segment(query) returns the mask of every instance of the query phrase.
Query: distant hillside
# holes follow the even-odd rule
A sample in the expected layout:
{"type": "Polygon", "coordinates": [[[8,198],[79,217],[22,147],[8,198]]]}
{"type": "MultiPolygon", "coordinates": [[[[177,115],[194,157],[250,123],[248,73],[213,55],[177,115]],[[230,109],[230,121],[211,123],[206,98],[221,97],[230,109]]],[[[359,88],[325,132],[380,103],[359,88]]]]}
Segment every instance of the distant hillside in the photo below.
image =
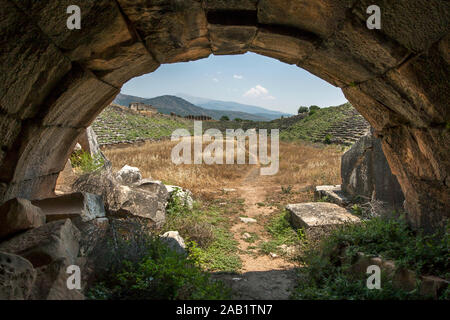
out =
{"type": "Polygon", "coordinates": [[[347,103],[336,107],[321,108],[311,115],[305,114],[296,115],[291,117],[285,117],[267,122],[242,121],[242,122],[231,121],[211,122],[203,122],[203,129],[213,128],[217,128],[223,132],[227,129],[236,129],[241,128],[245,130],[253,128],[260,129],[280,129],[280,138],[284,140],[304,140],[314,142],[325,142],[346,145],[351,145],[370,129],[370,125],[358,112],[350,103],[347,103]],[[327,134],[329,139],[326,140],[327,134]]]}
{"type": "Polygon", "coordinates": [[[158,111],[165,114],[169,114],[172,112],[178,115],[184,116],[191,115],[202,115],[209,116],[217,120],[223,116],[227,116],[231,119],[239,118],[247,120],[262,121],[266,121],[270,118],[243,112],[223,110],[212,110],[199,107],[179,97],[168,95],[161,96],[153,98],[144,98],[128,95],[120,94],[115,98],[114,103],[123,106],[128,107],[131,102],[140,102],[151,105],[158,109],[158,111]]]}
{"type": "Polygon", "coordinates": [[[282,139],[293,140],[299,139],[317,142],[324,142],[328,136],[329,142],[338,144],[351,145],[369,130],[370,125],[363,117],[350,103],[348,103],[335,107],[321,108],[312,115],[307,116],[291,125],[287,129],[282,131],[280,135],[282,139]]]}
{"type": "Polygon", "coordinates": [[[204,98],[197,97],[186,94],[181,93],[176,95],[196,105],[207,109],[214,110],[219,110],[236,111],[248,113],[266,118],[272,120],[279,118],[282,116],[286,117],[292,116],[292,114],[285,113],[277,111],[267,109],[257,106],[243,104],[235,102],[227,101],[223,101],[204,98]]]}
{"type": "Polygon", "coordinates": [[[151,117],[146,116],[122,106],[110,105],[102,111],[91,126],[98,137],[98,141],[100,145],[105,145],[123,142],[135,142],[141,140],[153,139],[156,140],[170,137],[173,131],[179,128],[185,128],[192,131],[193,121],[189,120],[157,114],[151,117]]]}

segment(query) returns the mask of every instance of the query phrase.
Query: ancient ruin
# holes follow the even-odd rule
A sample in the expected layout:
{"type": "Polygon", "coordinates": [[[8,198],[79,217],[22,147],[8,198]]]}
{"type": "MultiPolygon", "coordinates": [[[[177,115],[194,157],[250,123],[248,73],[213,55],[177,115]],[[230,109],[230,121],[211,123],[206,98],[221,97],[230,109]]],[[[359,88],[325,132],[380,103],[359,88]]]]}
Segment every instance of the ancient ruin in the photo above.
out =
{"type": "Polygon", "coordinates": [[[0,153],[0,203],[13,198],[41,199],[52,195],[56,180],[77,140],[103,108],[107,106],[119,92],[121,85],[133,77],[154,71],[162,64],[201,59],[210,55],[239,54],[249,51],[268,56],[305,69],[343,90],[347,98],[370,123],[380,139],[389,164],[405,195],[408,218],[413,225],[432,230],[442,225],[442,221],[449,216],[450,197],[449,102],[449,2],[437,0],[422,1],[348,0],[291,1],[287,0],[189,0],[145,1],[141,0],[85,1],[79,3],[82,15],[81,29],[68,30],[66,9],[71,3],[65,0],[43,1],[1,0],[1,10],[0,115],[1,148],[0,153]],[[382,29],[367,29],[367,7],[374,3],[382,7],[382,29]]]}

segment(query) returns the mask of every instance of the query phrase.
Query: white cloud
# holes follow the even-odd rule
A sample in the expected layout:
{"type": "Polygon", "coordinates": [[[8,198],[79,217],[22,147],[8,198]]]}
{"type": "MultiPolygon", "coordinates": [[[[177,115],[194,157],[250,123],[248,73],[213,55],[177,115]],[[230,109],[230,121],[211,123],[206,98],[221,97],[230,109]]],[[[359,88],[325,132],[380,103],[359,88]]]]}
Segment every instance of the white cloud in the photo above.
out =
{"type": "Polygon", "coordinates": [[[233,75],[233,78],[236,79],[240,80],[244,78],[243,77],[242,75],[235,75],[237,74],[233,75]]]}
{"type": "Polygon", "coordinates": [[[215,78],[212,79],[212,80],[217,83],[218,81],[219,83],[219,79],[215,78]]]}
{"type": "Polygon", "coordinates": [[[246,92],[244,93],[244,97],[253,98],[261,98],[267,100],[274,100],[275,98],[274,96],[270,95],[268,90],[260,85],[256,85],[256,86],[250,89],[246,92]]]}

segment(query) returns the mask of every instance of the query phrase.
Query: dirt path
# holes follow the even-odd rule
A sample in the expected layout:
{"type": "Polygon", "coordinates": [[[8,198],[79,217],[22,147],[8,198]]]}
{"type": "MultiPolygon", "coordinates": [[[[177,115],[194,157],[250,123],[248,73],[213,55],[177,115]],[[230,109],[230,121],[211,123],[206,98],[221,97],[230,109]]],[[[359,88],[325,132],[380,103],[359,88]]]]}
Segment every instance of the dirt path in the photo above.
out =
{"type": "Polygon", "coordinates": [[[221,278],[230,284],[233,290],[234,297],[238,299],[289,299],[289,291],[293,288],[295,275],[294,270],[295,265],[289,261],[280,256],[268,255],[264,255],[258,252],[258,244],[270,240],[270,237],[266,230],[264,225],[276,209],[262,205],[265,201],[268,192],[272,192],[276,186],[272,185],[269,177],[260,175],[260,166],[252,166],[247,175],[237,184],[229,187],[235,189],[238,196],[245,201],[245,214],[237,214],[231,218],[233,224],[231,228],[234,238],[238,243],[240,257],[242,261],[241,275],[237,276],[226,275],[221,278]],[[257,238],[254,242],[247,242],[242,234],[247,233],[257,238]],[[257,222],[247,223],[243,222],[240,218],[244,216],[249,218],[253,218],[257,222]]]}

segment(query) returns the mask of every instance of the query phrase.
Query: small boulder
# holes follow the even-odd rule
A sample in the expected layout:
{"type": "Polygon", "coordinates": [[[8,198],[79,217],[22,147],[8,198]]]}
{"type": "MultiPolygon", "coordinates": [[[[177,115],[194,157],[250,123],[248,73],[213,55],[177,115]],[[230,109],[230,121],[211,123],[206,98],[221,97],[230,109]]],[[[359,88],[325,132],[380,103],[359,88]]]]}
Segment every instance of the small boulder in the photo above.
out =
{"type": "Polygon", "coordinates": [[[123,167],[117,172],[116,177],[119,183],[127,184],[130,185],[139,182],[142,178],[141,172],[140,172],[139,168],[126,165],[123,167]]]}
{"type": "Polygon", "coordinates": [[[162,241],[168,245],[168,247],[180,254],[186,254],[186,246],[183,238],[180,236],[178,231],[169,231],[160,236],[161,241],[162,241]]]}
{"type": "Polygon", "coordinates": [[[14,198],[4,203],[0,208],[0,239],[2,239],[17,233],[23,231],[39,227],[45,224],[45,216],[39,207],[34,206],[29,200],[18,198],[14,198]]]}
{"type": "Polygon", "coordinates": [[[169,195],[178,199],[181,203],[183,205],[191,209],[193,208],[193,204],[194,202],[192,196],[192,192],[186,189],[184,189],[178,186],[169,185],[165,185],[169,195]]]}
{"type": "Polygon", "coordinates": [[[23,300],[28,299],[29,296],[36,278],[36,271],[31,263],[24,258],[14,254],[4,252],[0,252],[0,300],[23,300]]]}

